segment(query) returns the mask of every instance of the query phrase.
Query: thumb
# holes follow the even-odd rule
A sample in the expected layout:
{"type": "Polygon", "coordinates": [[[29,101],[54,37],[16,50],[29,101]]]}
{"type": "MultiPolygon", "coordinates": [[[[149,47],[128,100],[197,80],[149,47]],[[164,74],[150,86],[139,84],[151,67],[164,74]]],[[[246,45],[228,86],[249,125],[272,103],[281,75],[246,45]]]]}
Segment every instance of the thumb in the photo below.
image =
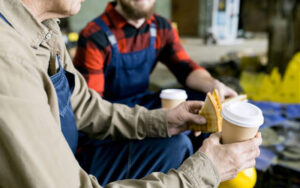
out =
{"type": "Polygon", "coordinates": [[[232,89],[230,88],[229,87],[226,95],[225,98],[230,98],[233,97],[231,98],[238,96],[238,94],[232,89]]]}
{"type": "Polygon", "coordinates": [[[196,111],[198,115],[198,111],[203,107],[204,103],[203,101],[195,101],[189,100],[191,101],[187,101],[185,102],[186,108],[186,110],[193,113],[196,111]]]}
{"type": "Polygon", "coordinates": [[[212,142],[213,141],[215,143],[220,143],[221,137],[221,133],[219,132],[217,133],[212,134],[209,136],[209,140],[210,138],[212,142]]]}

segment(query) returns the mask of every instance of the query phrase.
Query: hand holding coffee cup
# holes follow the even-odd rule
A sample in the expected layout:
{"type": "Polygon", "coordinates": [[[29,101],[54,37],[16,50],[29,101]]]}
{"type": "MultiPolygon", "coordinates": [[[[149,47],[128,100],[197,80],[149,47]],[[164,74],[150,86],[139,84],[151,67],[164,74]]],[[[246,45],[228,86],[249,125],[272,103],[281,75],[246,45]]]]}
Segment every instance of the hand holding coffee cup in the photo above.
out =
{"type": "MultiPolygon", "coordinates": [[[[223,106],[222,114],[223,118],[223,124],[221,136],[221,140],[224,146],[235,145],[237,148],[240,143],[245,145],[241,148],[246,148],[250,144],[243,144],[249,142],[253,140],[261,140],[260,135],[256,135],[259,128],[263,123],[264,119],[262,113],[260,109],[254,105],[246,102],[237,101],[233,101],[228,103],[223,106]]],[[[251,188],[255,186],[256,180],[256,171],[254,167],[255,161],[255,157],[259,157],[259,150],[258,145],[256,149],[257,151],[255,156],[251,155],[251,150],[245,151],[240,155],[239,160],[243,155],[247,160],[241,165],[244,165],[244,170],[238,173],[237,177],[231,180],[221,183],[219,187],[221,188],[226,187],[238,187],[242,186],[246,188],[251,188]],[[240,182],[244,182],[243,186],[240,182]]]]}
{"type": "Polygon", "coordinates": [[[230,187],[231,188],[237,188],[241,187],[246,188],[250,187],[254,184],[244,179],[239,179],[237,185],[235,180],[232,185],[232,180],[233,178],[237,176],[237,173],[244,169],[247,169],[254,166],[255,162],[255,158],[259,156],[259,146],[262,142],[261,135],[259,132],[254,138],[243,142],[239,142],[230,144],[220,144],[221,138],[221,133],[215,133],[211,134],[209,138],[205,139],[199,151],[205,153],[209,157],[216,167],[220,176],[220,181],[222,182],[219,187],[226,188],[230,187]],[[238,184],[242,182],[243,184],[238,184]]]}

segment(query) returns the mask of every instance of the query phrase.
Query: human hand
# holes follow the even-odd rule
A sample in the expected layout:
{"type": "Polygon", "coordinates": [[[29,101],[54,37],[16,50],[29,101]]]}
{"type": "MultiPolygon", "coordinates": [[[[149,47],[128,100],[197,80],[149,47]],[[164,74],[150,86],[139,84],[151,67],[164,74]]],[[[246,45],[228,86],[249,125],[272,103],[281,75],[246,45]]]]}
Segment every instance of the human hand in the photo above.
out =
{"type": "Polygon", "coordinates": [[[259,156],[260,154],[259,146],[262,142],[261,133],[259,133],[252,139],[247,141],[234,143],[230,144],[220,144],[221,133],[215,133],[217,134],[212,134],[209,138],[205,140],[202,146],[199,150],[207,155],[213,162],[217,168],[221,178],[221,182],[234,178],[241,170],[249,168],[255,166],[255,158],[259,156]]]}
{"type": "Polygon", "coordinates": [[[238,95],[237,92],[232,89],[221,82],[217,80],[216,79],[213,85],[213,89],[211,90],[218,89],[220,95],[221,101],[223,101],[228,98],[236,97],[238,95]]]}
{"type": "Polygon", "coordinates": [[[203,101],[187,101],[182,103],[173,109],[169,110],[168,114],[167,115],[168,127],[168,131],[169,135],[175,135],[187,130],[187,125],[190,123],[199,124],[197,125],[205,124],[206,122],[205,118],[199,115],[198,113],[200,109],[201,109],[203,105],[203,101]]]}

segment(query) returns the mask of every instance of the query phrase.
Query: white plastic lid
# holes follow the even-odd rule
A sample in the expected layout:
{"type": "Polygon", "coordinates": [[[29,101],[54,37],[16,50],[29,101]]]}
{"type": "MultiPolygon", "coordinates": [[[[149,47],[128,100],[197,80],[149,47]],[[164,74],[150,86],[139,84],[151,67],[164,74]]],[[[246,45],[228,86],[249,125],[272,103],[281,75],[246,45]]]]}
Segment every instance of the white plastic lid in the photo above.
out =
{"type": "Polygon", "coordinates": [[[236,101],[237,102],[232,102],[224,106],[222,111],[222,115],[225,120],[233,124],[244,127],[258,127],[262,125],[264,121],[263,115],[261,110],[259,108],[252,104],[246,102],[236,101]]]}
{"type": "Polygon", "coordinates": [[[172,100],[185,100],[187,99],[187,95],[185,90],[179,89],[166,89],[162,90],[160,94],[160,98],[172,100]]]}

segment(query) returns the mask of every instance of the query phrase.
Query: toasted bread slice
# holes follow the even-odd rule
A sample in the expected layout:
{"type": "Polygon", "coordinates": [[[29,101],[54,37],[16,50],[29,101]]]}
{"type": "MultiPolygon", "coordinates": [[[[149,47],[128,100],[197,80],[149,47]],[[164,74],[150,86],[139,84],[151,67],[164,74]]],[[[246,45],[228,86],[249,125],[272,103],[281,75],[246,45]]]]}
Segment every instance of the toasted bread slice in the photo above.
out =
{"type": "Polygon", "coordinates": [[[220,132],[222,129],[222,116],[221,114],[222,106],[218,90],[214,90],[212,95],[210,92],[208,92],[203,106],[199,113],[201,116],[205,117],[207,122],[206,125],[190,125],[189,128],[190,129],[194,131],[209,132],[220,132]]]}

